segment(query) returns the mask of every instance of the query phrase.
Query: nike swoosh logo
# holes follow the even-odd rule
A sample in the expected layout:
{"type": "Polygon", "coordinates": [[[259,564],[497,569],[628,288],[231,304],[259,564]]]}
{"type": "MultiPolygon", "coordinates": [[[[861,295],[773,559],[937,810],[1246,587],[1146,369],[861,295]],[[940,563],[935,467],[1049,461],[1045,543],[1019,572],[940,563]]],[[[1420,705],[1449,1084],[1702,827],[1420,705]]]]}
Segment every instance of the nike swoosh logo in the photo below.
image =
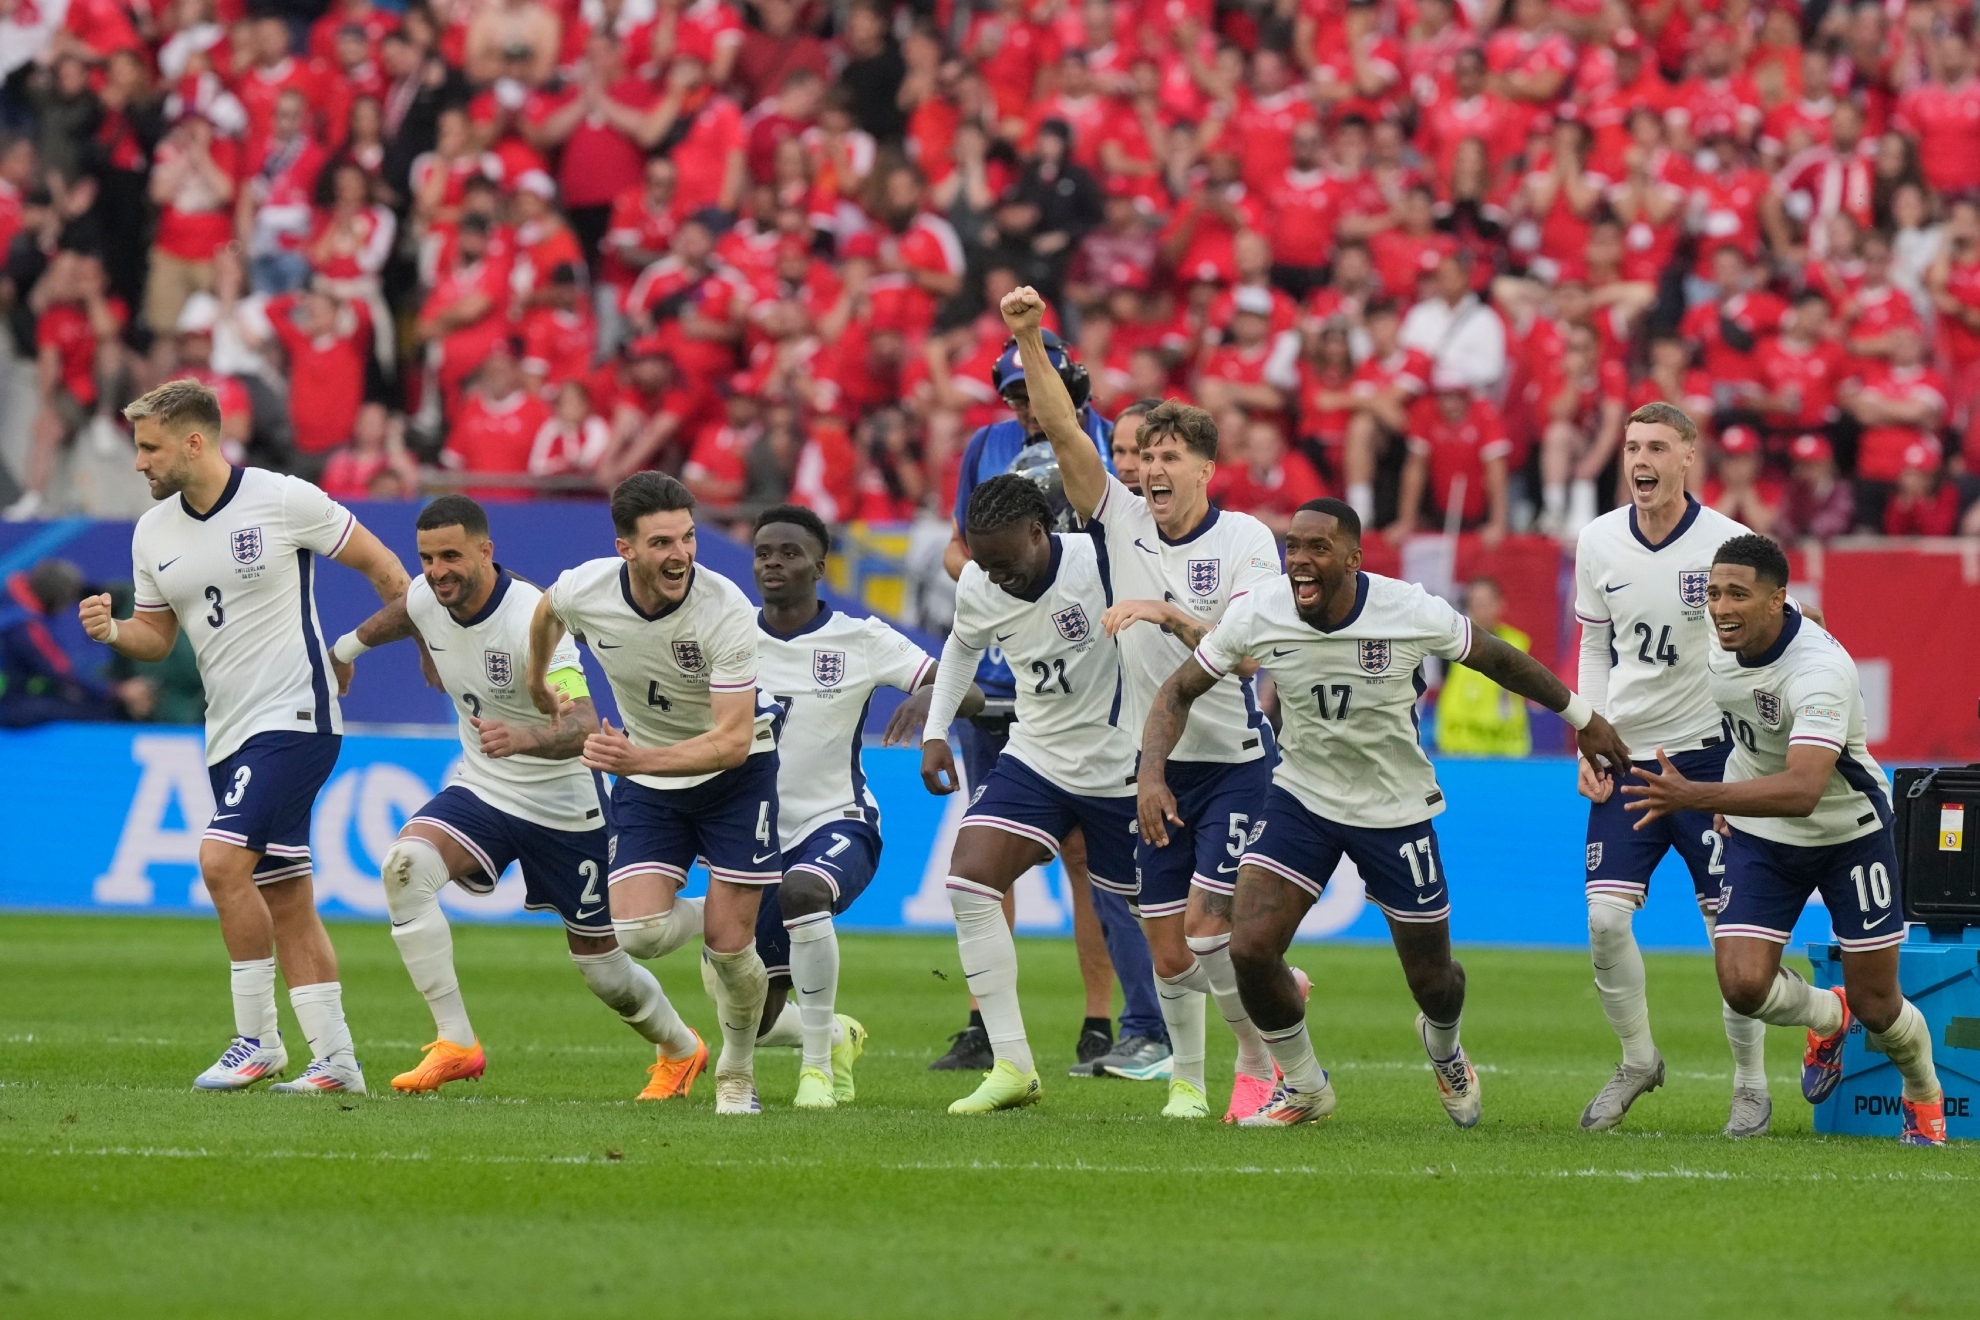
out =
{"type": "Polygon", "coordinates": [[[446,648],[441,647],[428,643],[427,648],[429,651],[436,652],[443,652],[446,648]]]}
{"type": "Polygon", "coordinates": [[[809,989],[799,988],[799,995],[812,995],[824,993],[829,987],[821,987],[814,989],[809,989]]]}
{"type": "Polygon", "coordinates": [[[752,864],[760,864],[778,855],[774,850],[773,852],[758,856],[752,856],[752,864]]]}
{"type": "Polygon", "coordinates": [[[159,563],[156,571],[163,572],[183,556],[179,556],[171,560],[159,563]]]}
{"type": "Polygon", "coordinates": [[[1272,658],[1280,658],[1295,653],[1297,648],[1289,648],[1287,649],[1274,649],[1272,652],[1272,658]]]}
{"type": "Polygon", "coordinates": [[[1432,895],[1418,896],[1415,901],[1419,906],[1435,900],[1440,896],[1433,894],[1432,895]]]}
{"type": "Polygon", "coordinates": [[[210,819],[215,821],[227,819],[231,819],[237,817],[239,813],[227,813],[223,814],[215,814],[210,819]]]}
{"type": "Polygon", "coordinates": [[[1015,636],[1015,633],[1000,635],[996,637],[996,641],[1000,644],[1015,636]]]}
{"type": "Polygon", "coordinates": [[[1138,537],[1134,541],[1135,546],[1148,553],[1156,555],[1160,554],[1159,550],[1149,547],[1138,537]]]}
{"type": "Polygon", "coordinates": [[[1888,919],[1890,914],[1888,913],[1874,922],[1864,923],[1863,928],[1866,932],[1874,929],[1888,919]]]}
{"type": "Polygon", "coordinates": [[[1235,865],[1226,866],[1221,865],[1216,868],[1218,874],[1226,874],[1233,873],[1239,868],[1235,865]]]}
{"type": "Polygon", "coordinates": [[[597,917],[605,910],[601,908],[588,912],[581,911],[575,914],[574,920],[582,922],[597,917]]]}
{"type": "Polygon", "coordinates": [[[619,649],[624,644],[612,644],[601,640],[597,645],[599,649],[619,649]]]}
{"type": "Polygon", "coordinates": [[[1605,586],[1602,590],[1607,594],[1624,589],[1632,583],[1624,583],[1613,586],[1605,586]]]}
{"type": "Polygon", "coordinates": [[[417,920],[417,917],[404,922],[395,921],[391,923],[393,928],[399,928],[411,924],[411,920],[417,920]]]}

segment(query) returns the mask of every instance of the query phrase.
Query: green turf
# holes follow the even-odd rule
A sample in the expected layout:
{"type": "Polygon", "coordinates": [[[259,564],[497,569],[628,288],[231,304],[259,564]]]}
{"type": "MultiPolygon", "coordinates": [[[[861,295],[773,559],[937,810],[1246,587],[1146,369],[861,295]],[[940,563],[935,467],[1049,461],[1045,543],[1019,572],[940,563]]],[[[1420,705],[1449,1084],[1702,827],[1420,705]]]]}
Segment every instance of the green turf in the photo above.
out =
{"type": "MultiPolygon", "coordinates": [[[[1393,956],[1381,948],[1301,947],[1293,958],[1313,975],[1315,1041],[1341,1096],[1338,1114],[1320,1127],[1266,1133],[1160,1119],[1160,1086],[1065,1078],[1081,1006],[1070,943],[1023,941],[1020,978],[1047,1092],[1036,1110],[964,1121],[942,1111],[975,1080],[923,1070],[963,1012],[954,945],[943,938],[846,937],[842,1005],[872,1029],[856,1107],[818,1116],[789,1111],[797,1063],[785,1050],[760,1061],[765,1115],[717,1121],[706,1080],[685,1105],[632,1105],[647,1059],[639,1042],[586,994],[551,929],[459,929],[461,979],[492,1063],[486,1080],[423,1099],[394,1098],[386,1088],[431,1030],[383,925],[336,925],[348,1010],[376,1097],[355,1101],[192,1093],[187,1084],[230,1034],[225,968],[211,924],[157,919],[0,918],[0,1316],[284,1314],[1035,1317],[1374,1314],[1974,1314],[1980,1149],[1916,1151],[1885,1141],[1816,1138],[1794,1082],[1799,1042],[1771,1034],[1775,1136],[1738,1145],[1717,1138],[1731,1078],[1708,964],[1694,956],[1651,957],[1652,1008],[1671,1078],[1617,1135],[1584,1136],[1574,1121],[1614,1060],[1584,959],[1574,954],[1471,950],[1466,1042],[1485,1072],[1485,1122],[1459,1133],[1438,1108],[1393,956]]],[[[687,1017],[711,1037],[713,1019],[689,956],[658,968],[687,1017]]],[[[1228,1081],[1230,1051],[1213,1014],[1211,1077],[1228,1081]]]]}

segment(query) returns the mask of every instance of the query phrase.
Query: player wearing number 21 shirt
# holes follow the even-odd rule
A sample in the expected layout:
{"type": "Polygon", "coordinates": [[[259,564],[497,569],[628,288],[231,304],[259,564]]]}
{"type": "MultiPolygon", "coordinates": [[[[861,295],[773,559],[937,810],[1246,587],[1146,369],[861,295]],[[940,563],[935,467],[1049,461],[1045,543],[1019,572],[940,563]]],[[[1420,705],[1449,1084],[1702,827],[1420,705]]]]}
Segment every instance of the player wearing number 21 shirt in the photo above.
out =
{"type": "Polygon", "coordinates": [[[396,945],[436,1021],[436,1036],[418,1066],[392,1079],[395,1091],[424,1092],[484,1074],[487,1058],[470,1022],[454,965],[451,932],[438,898],[451,881],[478,895],[490,892],[511,862],[520,862],[528,909],[559,912],[571,957],[591,991],[659,1050],[654,1075],[666,1074],[665,1049],[683,1043],[677,1025],[668,1023],[658,981],[618,946],[608,908],[609,812],[600,776],[578,759],[597,720],[574,640],[563,639],[550,655],[545,682],[570,705],[553,716],[537,710],[524,682],[530,623],[543,592],[498,564],[484,509],[468,496],[448,494],[422,508],[415,525],[422,572],[405,595],[338,640],[332,651],[341,685],[349,683],[351,662],[366,649],[417,635],[456,708],[462,755],[448,784],[407,822],[382,862],[381,875],[396,945]]]}
{"type": "Polygon", "coordinates": [[[1709,654],[1709,693],[1726,720],[1734,744],[1721,782],[1689,780],[1666,754],[1654,769],[1635,768],[1621,790],[1631,813],[1651,823],[1682,810],[1722,815],[1727,828],[1723,895],[1713,940],[1720,991],[1733,1010],[1767,1024],[1808,1028],[1801,1089],[1811,1104],[1828,1099],[1842,1079],[1842,1054],[1852,1023],[1861,1022],[1866,1048],[1887,1058],[1902,1078],[1900,1139],[1908,1145],[1944,1145],[1947,1127],[1928,1023],[1899,987],[1899,948],[1905,937],[1888,783],[1866,748],[1865,718],[1856,665],[1840,644],[1787,598],[1788,562],[1778,544],[1747,533],[1720,545],[1709,570],[1708,603],[1716,644],[1709,654]],[[1819,990],[1782,964],[1782,952],[1803,909],[1815,892],[1821,893],[1840,953],[1844,987],[1819,990]]]}
{"type": "Polygon", "coordinates": [[[1237,873],[1231,948],[1244,1004],[1284,1077],[1269,1099],[1240,1125],[1288,1126],[1324,1118],[1334,1108],[1335,1094],[1314,1055],[1296,982],[1282,958],[1302,917],[1322,893],[1343,854],[1355,862],[1369,895],[1386,917],[1419,1013],[1415,1022],[1445,1109],[1459,1127],[1474,1126],[1482,1113],[1479,1080],[1458,1039],[1466,979],[1450,952],[1446,879],[1432,821],[1444,808],[1444,796],[1417,736],[1416,703],[1423,690],[1420,663],[1432,655],[1473,668],[1513,692],[1563,714],[1589,754],[1622,755],[1614,730],[1537,661],[1490,635],[1475,634],[1464,615],[1415,584],[1361,572],[1360,519],[1345,502],[1321,498],[1300,506],[1284,539],[1286,574],[1236,599],[1156,696],[1143,736],[1139,774],[1144,794],[1160,783],[1194,701],[1248,659],[1269,670],[1281,694],[1281,758],[1237,873]]]}
{"type": "MultiPolygon", "coordinates": [[[[757,613],[733,582],[695,563],[694,496],[676,479],[649,471],[632,474],[614,488],[611,504],[618,556],[589,561],[561,574],[536,607],[530,634],[528,682],[533,701],[547,713],[560,707],[546,680],[558,644],[567,633],[581,636],[608,677],[625,728],[603,721],[584,744],[584,765],[614,775],[609,906],[618,943],[636,958],[658,958],[703,935],[702,978],[716,1005],[724,1044],[715,1068],[717,1115],[759,1114],[753,1067],[754,1044],[768,980],[754,940],[761,889],[781,880],[776,752],[770,711],[757,703],[757,613]],[[705,904],[678,898],[698,857],[711,875],[705,904]]],[[[684,1097],[707,1057],[706,1047],[660,999],[670,1029],[651,1090],[684,1097]]]]}

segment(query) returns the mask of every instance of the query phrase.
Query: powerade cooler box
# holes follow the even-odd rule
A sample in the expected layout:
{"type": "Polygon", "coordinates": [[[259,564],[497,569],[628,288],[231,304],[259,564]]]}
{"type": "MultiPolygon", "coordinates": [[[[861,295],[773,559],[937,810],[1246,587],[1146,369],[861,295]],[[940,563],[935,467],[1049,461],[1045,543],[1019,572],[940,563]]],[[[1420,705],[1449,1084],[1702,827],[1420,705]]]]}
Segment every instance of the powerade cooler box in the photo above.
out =
{"type": "MultiPolygon", "coordinates": [[[[1894,781],[1894,844],[1901,871],[1904,917],[1909,925],[1907,941],[1900,948],[1901,989],[1926,1018],[1933,1040],[1935,1065],[1944,1091],[1947,1134],[1954,1138],[1980,1139],[1980,765],[1958,769],[1898,769],[1894,781]]],[[[1826,1133],[1894,1137],[1899,1133],[1901,1078],[1887,1058],[1869,1047],[1861,1024],[1853,1024],[1843,1052],[1841,1085],[1814,1112],[1814,1129],[1826,1133]]],[[[1818,986],[1833,987],[1843,984],[1839,950],[1831,942],[1806,946],[1818,986]]]]}

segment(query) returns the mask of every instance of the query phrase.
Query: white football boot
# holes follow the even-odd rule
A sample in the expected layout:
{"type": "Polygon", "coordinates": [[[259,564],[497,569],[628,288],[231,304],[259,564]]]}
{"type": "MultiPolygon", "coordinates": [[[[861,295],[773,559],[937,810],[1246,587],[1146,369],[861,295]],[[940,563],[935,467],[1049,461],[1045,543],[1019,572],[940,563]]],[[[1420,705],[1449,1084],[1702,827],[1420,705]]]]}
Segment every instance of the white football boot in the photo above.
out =
{"type": "Polygon", "coordinates": [[[198,1089],[214,1091],[235,1091],[244,1089],[263,1079],[281,1074],[288,1066],[288,1054],[277,1032],[265,1040],[236,1036],[218,1061],[196,1077],[193,1085],[198,1089]]]}

